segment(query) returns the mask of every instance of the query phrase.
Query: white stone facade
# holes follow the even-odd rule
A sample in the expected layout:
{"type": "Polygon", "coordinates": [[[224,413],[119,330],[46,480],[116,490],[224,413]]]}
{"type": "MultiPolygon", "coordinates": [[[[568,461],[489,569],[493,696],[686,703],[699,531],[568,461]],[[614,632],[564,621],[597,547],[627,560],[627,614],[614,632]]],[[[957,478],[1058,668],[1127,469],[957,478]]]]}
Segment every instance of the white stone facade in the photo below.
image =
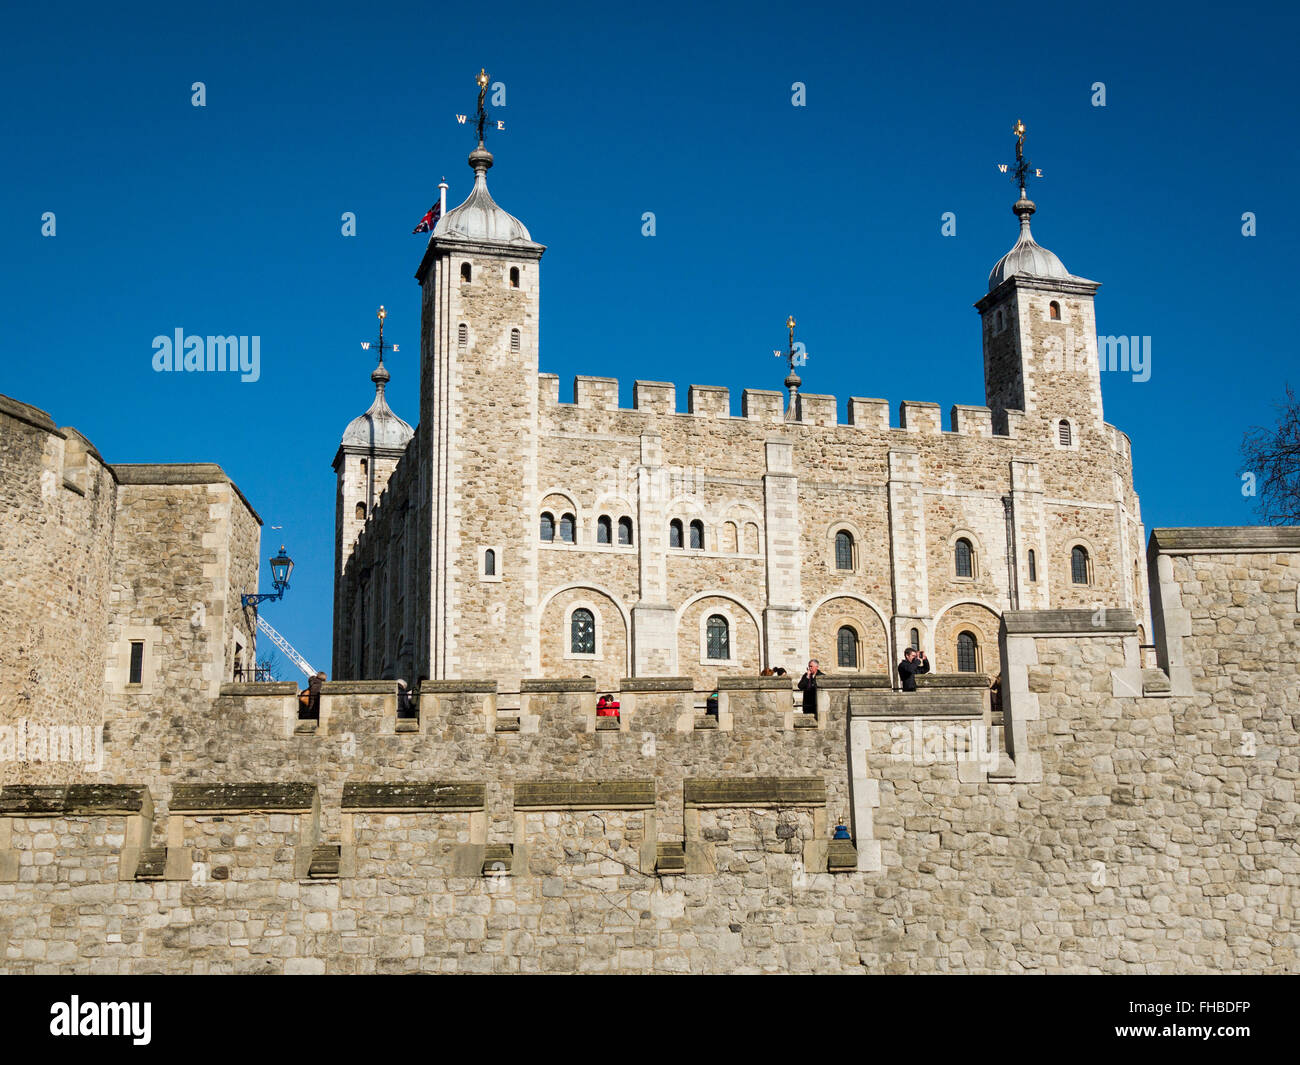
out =
{"type": "Polygon", "coordinates": [[[1131,607],[1151,637],[1142,581],[1145,540],[1126,435],[1103,421],[1093,302],[1096,283],[1079,278],[1006,277],[981,301],[987,406],[955,405],[945,432],[937,404],[905,400],[892,428],[886,400],[850,398],[847,424],[838,423],[835,397],[803,393],[788,420],[782,392],[746,390],[736,417],[726,388],[691,386],[682,414],[671,383],[636,381],[630,407],[621,407],[616,378],[577,377],[572,404],[558,402],[558,379],[539,370],[541,244],[470,239],[434,232],[418,274],[423,290],[420,427],[361,531],[352,529],[346,486],[341,491],[335,678],[495,678],[509,691],[523,678],[590,675],[605,689],[630,676],[689,675],[707,689],[721,676],[781,666],[797,674],[811,655],[830,673],[889,673],[914,635],[941,673],[994,662],[998,617],[1007,609],[1131,607]],[[600,628],[593,652],[573,626],[577,601],[600,628]],[[393,586],[394,552],[413,560],[393,586]],[[836,537],[852,538],[838,559],[836,537]]]}

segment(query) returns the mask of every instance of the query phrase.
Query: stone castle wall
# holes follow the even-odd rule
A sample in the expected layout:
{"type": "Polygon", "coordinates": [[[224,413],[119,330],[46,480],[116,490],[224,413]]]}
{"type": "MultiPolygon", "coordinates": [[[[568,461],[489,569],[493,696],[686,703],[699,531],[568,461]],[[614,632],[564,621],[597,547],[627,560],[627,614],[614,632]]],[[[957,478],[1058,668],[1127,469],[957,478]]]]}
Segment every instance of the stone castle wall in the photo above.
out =
{"type": "MultiPolygon", "coordinates": [[[[104,709],[104,647],[110,616],[110,588],[113,581],[117,486],[115,473],[76,429],[58,429],[44,411],[0,396],[0,574],[0,727],[29,726],[33,738],[49,728],[73,729],[80,745],[82,728],[99,727],[104,709]]],[[[74,770],[64,767],[49,779],[69,779],[74,770]]],[[[0,758],[0,775],[8,768],[0,758]]]]}
{"type": "Polygon", "coordinates": [[[78,784],[98,779],[103,764],[129,748],[142,764],[165,764],[171,755],[161,744],[164,722],[201,704],[208,706],[234,674],[236,658],[252,667],[255,653],[255,617],[240,606],[240,594],[257,591],[260,520],[221,468],[210,464],[108,465],[76,429],[57,429],[46,413],[0,396],[0,450],[3,454],[0,519],[0,646],[0,785],[20,780],[78,784]],[[131,677],[132,643],[142,646],[139,682],[131,677]]]}
{"type": "Polygon", "coordinates": [[[970,678],[938,675],[913,697],[889,692],[883,678],[831,678],[814,720],[793,712],[790,689],[769,677],[723,680],[717,719],[698,711],[691,678],[626,681],[620,721],[608,729],[594,715],[596,681],[530,681],[512,698],[488,682],[435,682],[422,689],[419,723],[399,722],[391,683],[329,683],[318,723],[298,723],[293,685],[227,686],[218,699],[167,724],[168,766],[119,748],[96,790],[0,791],[0,957],[5,971],[879,971],[1297,971],[1297,816],[1300,539],[1295,530],[1157,530],[1150,546],[1162,670],[1142,668],[1135,615],[1127,608],[1006,612],[995,651],[1006,685],[1002,727],[970,678]],[[848,846],[828,839],[839,817],[852,828],[848,846]]]}
{"type": "MultiPolygon", "coordinates": [[[[688,413],[676,413],[672,386],[637,381],[634,409],[618,408],[616,380],[578,377],[574,404],[559,404],[555,377],[541,375],[535,506],[520,506],[509,484],[482,481],[480,466],[457,450],[457,476],[477,485],[446,504],[459,515],[454,581],[445,573],[434,582],[468,614],[458,624],[460,646],[474,647],[466,673],[508,679],[534,659],[542,676],[561,676],[570,655],[568,617],[579,598],[609,636],[584,670],[605,685],[625,675],[690,674],[703,689],[728,672],[780,665],[800,669],[805,655],[817,655],[830,670],[878,672],[899,655],[914,627],[940,669],[955,670],[956,619],[965,618],[986,649],[1001,610],[1071,608],[1109,602],[1132,608],[1149,639],[1143,579],[1145,545],[1127,437],[1109,425],[1078,424],[1070,448],[1061,448],[1053,425],[1022,422],[995,436],[987,408],[954,408],[947,433],[933,404],[903,403],[898,428],[890,428],[883,401],[852,400],[853,425],[837,425],[832,397],[801,396],[802,422],[783,422],[779,394],[745,392],[742,417],[730,417],[726,389],[692,387],[688,413]],[[725,663],[709,663],[697,649],[700,597],[709,597],[733,625],[736,653],[725,663]],[[634,631],[658,610],[673,637],[663,662],[634,661],[634,631]],[[575,543],[537,543],[541,513],[576,516],[575,543]],[[856,667],[836,661],[834,633],[842,624],[854,629],[860,646],[856,667]],[[957,577],[952,556],[959,536],[972,542],[976,561],[972,578],[957,577]],[[843,528],[855,537],[854,567],[838,570],[834,555],[835,533],[843,528]],[[1072,582],[1069,555],[1076,544],[1090,554],[1091,580],[1084,586],[1072,582]],[[787,441],[788,468],[770,463],[770,442],[787,441]],[[682,522],[685,549],[668,547],[668,522],[682,522]],[[538,625],[506,625],[535,600],[538,625]],[[704,523],[704,549],[689,549],[690,521],[704,523]],[[632,522],[632,544],[618,543],[618,519],[632,522]],[[609,518],[611,543],[597,543],[597,522],[609,518]],[[493,550],[496,572],[485,580],[484,550],[493,550]],[[776,605],[792,612],[784,625],[767,612],[776,605]],[[1011,553],[1004,499],[1012,501],[1011,553]],[[470,631],[501,635],[468,641],[470,631]]],[[[411,552],[422,526],[396,539],[388,510],[411,509],[418,482],[412,471],[390,484],[341,586],[340,601],[355,613],[360,575],[391,567],[400,542],[411,552]]],[[[413,633],[415,621],[389,621],[385,645],[377,643],[388,605],[401,591],[375,598],[363,626],[370,670],[360,673],[351,659],[345,677],[399,676],[399,662],[414,672],[414,658],[397,648],[398,631],[413,633]]],[[[355,620],[345,623],[339,642],[355,642],[362,628],[355,620]]],[[[482,446],[508,451],[518,442],[507,434],[482,446]]],[[[481,413],[485,433],[502,427],[481,413]]],[[[502,373],[490,359],[479,372],[502,373]]]]}

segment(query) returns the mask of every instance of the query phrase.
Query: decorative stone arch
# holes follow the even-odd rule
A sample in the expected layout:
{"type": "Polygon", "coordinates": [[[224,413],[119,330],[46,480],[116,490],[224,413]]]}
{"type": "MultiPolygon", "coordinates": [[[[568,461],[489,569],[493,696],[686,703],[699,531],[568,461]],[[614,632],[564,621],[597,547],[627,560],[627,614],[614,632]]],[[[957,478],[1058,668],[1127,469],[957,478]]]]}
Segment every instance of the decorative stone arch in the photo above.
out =
{"type": "Polygon", "coordinates": [[[1095,568],[1097,553],[1092,541],[1085,537],[1074,535],[1065,540],[1062,561],[1064,569],[1064,581],[1063,586],[1070,589],[1093,588],[1099,587],[1095,568]],[[1087,570],[1088,580],[1086,584],[1076,584],[1073,579],[1073,551],[1075,547],[1082,547],[1087,554],[1087,570]]]}
{"type": "Polygon", "coordinates": [[[682,542],[680,548],[669,548],[675,551],[691,551],[690,544],[690,525],[692,521],[700,521],[704,529],[702,548],[693,550],[700,551],[714,550],[717,535],[716,526],[706,514],[705,508],[697,498],[689,495],[678,495],[669,501],[663,510],[664,520],[663,531],[666,539],[672,520],[680,521],[682,528],[682,542]]]}
{"type": "Polygon", "coordinates": [[[720,553],[729,554],[735,554],[739,552],[741,526],[729,518],[720,523],[717,541],[717,549],[720,553]]]}
{"type": "Polygon", "coordinates": [[[543,598],[538,609],[542,675],[552,677],[573,675],[577,666],[579,674],[590,673],[602,688],[616,688],[620,679],[631,674],[631,617],[623,603],[611,590],[591,582],[576,582],[554,589],[543,598]],[[570,649],[570,624],[573,611],[581,607],[592,610],[596,632],[596,651],[594,655],[574,655],[570,649]]]}
{"type": "Polygon", "coordinates": [[[761,525],[756,522],[746,522],[740,531],[741,541],[741,553],[757,557],[762,554],[763,535],[761,525]]]}
{"type": "Polygon", "coordinates": [[[748,664],[755,667],[753,672],[758,673],[763,667],[763,627],[758,612],[748,603],[727,590],[711,590],[698,593],[684,602],[675,613],[675,629],[677,636],[674,654],[674,670],[699,677],[704,669],[736,673],[748,664]],[[708,660],[706,656],[706,624],[708,615],[719,613],[728,619],[730,633],[731,659],[724,661],[708,660]],[[689,633],[684,631],[687,613],[694,607],[705,600],[717,600],[727,604],[702,611],[693,631],[689,633]],[[746,616],[753,627],[753,650],[739,640],[743,633],[736,620],[746,616]],[[698,649],[695,654],[688,650],[683,654],[683,648],[698,649]]]}
{"type": "Polygon", "coordinates": [[[998,645],[1001,612],[987,601],[967,597],[951,601],[936,614],[933,624],[934,646],[930,655],[933,670],[942,673],[957,672],[957,640],[960,632],[969,631],[976,637],[978,653],[977,670],[992,674],[1000,671],[998,645]]]}
{"type": "Polygon", "coordinates": [[[808,611],[808,642],[810,656],[826,663],[827,672],[835,673],[838,668],[838,646],[836,640],[839,628],[847,624],[858,632],[859,638],[858,665],[851,670],[857,673],[890,673],[890,624],[884,612],[868,598],[855,593],[831,593],[818,600],[808,611]]]}
{"type": "Polygon", "coordinates": [[[618,546],[618,523],[620,518],[627,517],[631,519],[633,528],[633,542],[636,543],[636,507],[624,496],[614,492],[605,492],[598,496],[588,512],[582,543],[589,545],[597,545],[597,522],[602,515],[611,518],[611,537],[610,546],[618,546]]]}
{"type": "Polygon", "coordinates": [[[564,500],[564,504],[578,516],[582,509],[578,505],[574,494],[562,486],[551,486],[540,492],[538,496],[538,511],[549,509],[554,509],[561,505],[555,501],[559,499],[564,500]]]}
{"type": "Polygon", "coordinates": [[[714,509],[719,516],[719,520],[732,520],[739,526],[743,525],[746,521],[759,522],[762,514],[750,502],[733,497],[726,500],[714,509]]]}
{"type": "Polygon", "coordinates": [[[837,520],[827,526],[824,539],[824,557],[829,571],[835,574],[854,575],[863,573],[862,552],[863,535],[860,528],[853,522],[846,520],[837,520]],[[847,532],[852,538],[852,566],[848,569],[839,569],[837,565],[836,546],[836,536],[841,531],[847,532]]]}
{"type": "Polygon", "coordinates": [[[969,527],[955,527],[947,539],[947,573],[950,580],[957,581],[978,581],[984,574],[984,549],[980,539],[969,527]],[[957,575],[956,562],[956,549],[958,541],[964,539],[970,543],[972,556],[971,575],[967,577],[957,575]]]}
{"type": "Polygon", "coordinates": [[[563,544],[560,534],[560,523],[564,513],[572,513],[574,517],[574,545],[589,542],[581,534],[584,512],[578,505],[573,494],[562,488],[552,487],[539,494],[539,501],[534,518],[534,531],[542,514],[550,512],[554,520],[554,540],[549,542],[556,544],[563,544]]]}
{"type": "Polygon", "coordinates": [[[686,522],[690,520],[697,519],[707,522],[710,520],[702,503],[696,498],[690,495],[679,495],[669,500],[664,509],[665,515],[670,518],[675,517],[681,518],[686,522]]]}

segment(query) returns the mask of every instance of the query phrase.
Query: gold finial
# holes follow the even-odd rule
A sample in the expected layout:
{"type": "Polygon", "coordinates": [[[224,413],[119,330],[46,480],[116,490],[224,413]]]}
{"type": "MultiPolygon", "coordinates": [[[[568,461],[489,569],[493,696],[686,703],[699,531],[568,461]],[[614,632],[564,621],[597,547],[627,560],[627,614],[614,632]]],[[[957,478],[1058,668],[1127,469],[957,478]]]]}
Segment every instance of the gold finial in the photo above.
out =
{"type": "Polygon", "coordinates": [[[382,304],[378,311],[377,316],[381,321],[386,317],[386,310],[382,304]]]}
{"type": "Polygon", "coordinates": [[[489,84],[490,78],[486,73],[485,68],[481,68],[480,74],[477,76],[476,81],[480,89],[484,89],[489,84]]]}
{"type": "Polygon", "coordinates": [[[793,335],[796,322],[794,316],[792,315],[788,317],[786,324],[790,335],[791,348],[793,351],[793,335]]]}

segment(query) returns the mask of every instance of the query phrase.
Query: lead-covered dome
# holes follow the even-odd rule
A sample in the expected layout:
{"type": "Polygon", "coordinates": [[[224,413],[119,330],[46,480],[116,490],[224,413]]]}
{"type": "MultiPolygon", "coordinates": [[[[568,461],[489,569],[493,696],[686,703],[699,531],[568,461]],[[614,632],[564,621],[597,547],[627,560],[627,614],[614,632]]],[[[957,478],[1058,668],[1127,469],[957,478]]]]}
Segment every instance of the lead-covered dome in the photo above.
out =
{"type": "Polygon", "coordinates": [[[1030,230],[1030,218],[1036,209],[1035,204],[1024,196],[1022,190],[1022,196],[1012,209],[1021,218],[1021,230],[1017,242],[993,267],[988,280],[988,288],[990,293],[1009,277],[1018,276],[1053,279],[1067,279],[1072,276],[1058,257],[1035,241],[1030,230]]]}
{"type": "Polygon", "coordinates": [[[369,409],[349,423],[342,437],[342,445],[355,447],[401,449],[405,448],[414,435],[412,427],[392,411],[387,404],[384,393],[390,375],[381,361],[370,377],[376,386],[376,395],[369,409]]]}
{"type": "Polygon", "coordinates": [[[464,202],[448,212],[440,219],[431,235],[431,239],[459,239],[483,242],[527,244],[533,243],[529,232],[522,222],[498,206],[489,192],[486,181],[486,173],[493,163],[493,155],[480,145],[469,155],[469,163],[476,175],[473,188],[464,202]]]}

